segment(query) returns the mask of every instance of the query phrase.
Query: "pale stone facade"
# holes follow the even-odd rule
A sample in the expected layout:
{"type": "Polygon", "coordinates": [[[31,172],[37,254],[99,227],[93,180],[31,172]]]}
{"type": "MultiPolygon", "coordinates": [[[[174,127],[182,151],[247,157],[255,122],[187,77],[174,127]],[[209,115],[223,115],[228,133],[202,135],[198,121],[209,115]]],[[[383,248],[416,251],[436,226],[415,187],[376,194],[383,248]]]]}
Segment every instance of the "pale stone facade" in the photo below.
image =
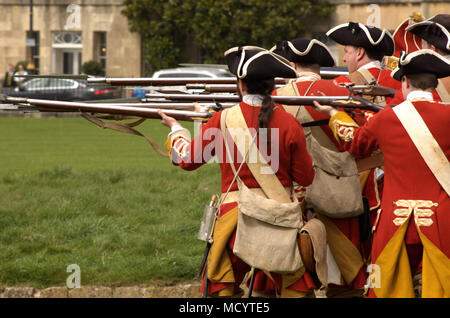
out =
{"type": "MultiPolygon", "coordinates": [[[[38,31],[39,59],[39,74],[80,74],[82,63],[92,60],[104,61],[106,75],[113,77],[136,77],[141,76],[141,39],[139,35],[129,31],[127,18],[120,13],[123,8],[121,0],[33,0],[33,31],[38,31]],[[103,54],[99,53],[103,47],[103,54]]],[[[0,0],[0,10],[2,18],[0,22],[0,71],[5,72],[9,63],[14,65],[20,61],[26,60],[29,55],[29,49],[26,45],[30,23],[30,0],[0,0]]]]}
{"type": "MultiPolygon", "coordinates": [[[[138,34],[130,32],[127,19],[120,13],[123,8],[122,0],[33,0],[33,30],[39,33],[39,50],[38,57],[40,74],[77,74],[81,72],[81,63],[92,60],[99,60],[105,62],[105,76],[116,77],[137,77],[142,76],[141,38],[138,34]],[[98,55],[105,42],[106,46],[104,56],[98,55]]],[[[329,0],[337,6],[331,18],[316,20],[310,25],[314,25],[307,36],[318,37],[329,46],[340,66],[344,66],[342,61],[343,49],[324,35],[327,30],[339,24],[353,21],[385,28],[393,32],[402,21],[415,12],[420,12],[427,19],[439,13],[450,13],[450,5],[449,1],[425,0],[329,0]]],[[[2,77],[9,64],[15,64],[19,61],[26,60],[29,55],[29,48],[25,47],[29,28],[30,0],[0,0],[0,72],[2,77]]]]}

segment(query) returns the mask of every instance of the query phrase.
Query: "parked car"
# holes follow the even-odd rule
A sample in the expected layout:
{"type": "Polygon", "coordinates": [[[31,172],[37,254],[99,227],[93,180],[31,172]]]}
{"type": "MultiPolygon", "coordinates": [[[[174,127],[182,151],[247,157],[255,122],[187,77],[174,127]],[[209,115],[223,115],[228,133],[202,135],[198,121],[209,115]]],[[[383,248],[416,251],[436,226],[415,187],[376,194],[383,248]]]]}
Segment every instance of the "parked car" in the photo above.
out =
{"type": "Polygon", "coordinates": [[[88,82],[84,80],[61,78],[44,78],[34,78],[20,85],[8,93],[9,96],[28,97],[30,98],[69,101],[93,100],[121,98],[121,88],[102,84],[88,84],[88,82]]]}
{"type": "MultiPolygon", "coordinates": [[[[155,72],[152,76],[152,78],[211,78],[232,77],[236,77],[231,73],[230,73],[226,67],[223,67],[214,65],[210,66],[199,64],[193,64],[196,66],[188,66],[176,68],[163,69],[155,72]]],[[[145,93],[151,93],[151,91],[143,89],[139,89],[136,85],[132,90],[131,97],[141,98],[145,97],[145,93]]]]}
{"type": "Polygon", "coordinates": [[[233,77],[235,76],[225,68],[219,67],[202,66],[192,66],[175,68],[167,69],[160,70],[154,73],[152,77],[155,78],[160,78],[193,77],[219,78],[222,77],[233,77]]]}

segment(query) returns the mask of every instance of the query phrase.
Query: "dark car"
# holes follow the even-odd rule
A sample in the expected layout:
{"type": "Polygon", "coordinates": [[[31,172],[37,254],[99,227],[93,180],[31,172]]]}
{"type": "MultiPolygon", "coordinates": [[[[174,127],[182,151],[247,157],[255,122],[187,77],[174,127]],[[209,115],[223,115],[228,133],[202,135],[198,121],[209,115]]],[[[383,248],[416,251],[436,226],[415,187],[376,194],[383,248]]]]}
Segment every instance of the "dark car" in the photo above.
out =
{"type": "Polygon", "coordinates": [[[34,78],[24,83],[7,93],[10,96],[34,98],[35,99],[42,99],[68,101],[95,100],[121,98],[121,88],[100,84],[91,84],[84,80],[61,78],[34,78]]]}

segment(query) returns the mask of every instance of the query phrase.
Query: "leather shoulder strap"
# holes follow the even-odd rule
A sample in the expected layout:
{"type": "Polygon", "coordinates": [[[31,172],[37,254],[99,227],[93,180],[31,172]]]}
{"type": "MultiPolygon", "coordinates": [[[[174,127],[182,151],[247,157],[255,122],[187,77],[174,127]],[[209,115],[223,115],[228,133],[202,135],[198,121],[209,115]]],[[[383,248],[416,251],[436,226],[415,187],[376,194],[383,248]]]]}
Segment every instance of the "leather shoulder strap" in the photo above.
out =
{"type": "MultiPolygon", "coordinates": [[[[365,80],[366,84],[368,84],[374,82],[374,81],[377,82],[376,78],[373,75],[368,69],[362,69],[358,71],[363,77],[365,80]]],[[[381,73],[381,70],[380,71],[381,73]]]]}
{"type": "Polygon", "coordinates": [[[437,142],[429,130],[426,124],[414,106],[411,101],[406,101],[393,108],[394,113],[395,113],[421,155],[425,162],[448,195],[450,195],[450,163],[437,142]]]}
{"type": "Polygon", "coordinates": [[[249,151],[247,165],[256,180],[267,197],[283,203],[292,202],[290,196],[277,177],[270,166],[261,154],[257,147],[250,147],[250,151],[248,148],[253,137],[250,132],[246,123],[240,107],[239,105],[228,109],[227,114],[225,119],[227,128],[237,147],[239,152],[243,155],[249,151]],[[238,140],[245,141],[240,143],[238,140]],[[244,142],[247,140],[250,142],[244,142]]]}
{"type": "MultiPolygon", "coordinates": [[[[378,81],[368,69],[360,69],[360,70],[350,73],[348,77],[352,83],[359,85],[366,85],[374,82],[378,84],[378,81]]],[[[386,100],[384,96],[375,96],[377,97],[369,96],[362,96],[365,98],[371,100],[375,103],[382,106],[386,106],[386,100]]],[[[380,70],[380,76],[382,71],[383,70],[380,70]]]]}
{"type": "MultiPolygon", "coordinates": [[[[296,96],[295,88],[297,86],[295,81],[292,81],[286,85],[281,87],[277,89],[277,95],[280,96],[296,96]]],[[[295,117],[297,118],[297,114],[300,107],[296,106],[289,106],[283,105],[283,107],[287,112],[291,114],[295,117]]]]}
{"type": "Polygon", "coordinates": [[[450,103],[450,76],[448,77],[439,79],[438,81],[438,85],[436,89],[437,92],[443,103],[450,103]]]}
{"type": "MultiPolygon", "coordinates": [[[[338,151],[335,145],[325,133],[321,127],[317,126],[311,127],[303,127],[306,137],[310,131],[312,135],[316,138],[320,145],[334,151],[338,151]]],[[[314,121],[314,119],[305,107],[283,106],[287,111],[293,115],[302,123],[314,121]]],[[[298,87],[295,82],[289,84],[284,87],[282,93],[286,93],[286,96],[301,96],[300,92],[298,91],[298,87]]],[[[311,88],[315,82],[312,82],[307,90],[304,95],[306,96],[311,88]]]]}
{"type": "Polygon", "coordinates": [[[348,77],[351,82],[358,85],[365,85],[369,83],[369,82],[366,78],[362,73],[358,71],[353,71],[355,72],[349,73],[348,77]]]}

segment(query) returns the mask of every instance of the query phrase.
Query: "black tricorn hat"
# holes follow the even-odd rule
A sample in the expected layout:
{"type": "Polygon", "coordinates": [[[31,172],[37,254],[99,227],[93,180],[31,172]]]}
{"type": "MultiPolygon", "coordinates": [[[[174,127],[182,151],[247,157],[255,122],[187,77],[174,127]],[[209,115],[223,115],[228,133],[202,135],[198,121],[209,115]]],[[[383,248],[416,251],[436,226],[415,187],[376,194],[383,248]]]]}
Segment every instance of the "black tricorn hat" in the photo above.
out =
{"type": "Polygon", "coordinates": [[[416,35],[425,40],[439,49],[447,51],[450,51],[450,14],[439,14],[424,21],[416,23],[406,28],[406,31],[410,32],[416,35]]]}
{"type": "Polygon", "coordinates": [[[292,62],[302,63],[307,64],[317,64],[323,67],[331,67],[335,65],[335,61],[329,50],[326,45],[319,41],[315,39],[310,40],[301,38],[298,38],[293,40],[287,41],[289,40],[282,41],[276,44],[276,46],[272,47],[270,51],[282,56],[292,62]]]}
{"type": "Polygon", "coordinates": [[[445,58],[439,54],[432,50],[428,49],[423,49],[407,54],[403,51],[402,51],[397,68],[391,72],[391,76],[396,80],[401,81],[402,76],[405,75],[427,73],[434,74],[438,78],[450,76],[450,62],[445,58]]]}
{"type": "Polygon", "coordinates": [[[295,69],[291,67],[288,60],[279,55],[262,48],[254,46],[244,46],[242,47],[234,47],[228,50],[224,54],[228,67],[231,73],[235,75],[240,79],[268,79],[277,77],[288,78],[295,78],[296,74],[295,69]]]}
{"type": "Polygon", "coordinates": [[[326,35],[341,45],[350,45],[383,52],[385,56],[391,56],[394,52],[394,42],[390,33],[385,29],[382,30],[376,27],[353,22],[349,22],[337,26],[329,30],[326,35]]]}

